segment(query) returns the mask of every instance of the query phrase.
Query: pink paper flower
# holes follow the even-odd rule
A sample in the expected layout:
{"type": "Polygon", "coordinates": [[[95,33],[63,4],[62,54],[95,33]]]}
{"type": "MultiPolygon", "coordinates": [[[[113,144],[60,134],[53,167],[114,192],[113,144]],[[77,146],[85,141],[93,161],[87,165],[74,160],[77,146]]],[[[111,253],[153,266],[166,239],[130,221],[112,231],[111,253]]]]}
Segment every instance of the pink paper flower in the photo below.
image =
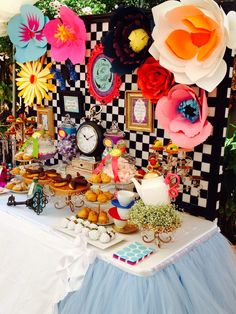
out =
{"type": "Polygon", "coordinates": [[[58,62],[62,62],[69,58],[73,64],[75,64],[83,62],[85,56],[86,48],[85,44],[86,38],[86,30],[85,25],[82,19],[77,16],[72,10],[64,6],[60,7],[60,18],[52,20],[48,23],[44,29],[44,34],[48,41],[51,45],[51,58],[58,62]]]}
{"type": "Polygon", "coordinates": [[[187,86],[182,84],[179,84],[171,88],[167,96],[162,97],[157,104],[155,114],[160,124],[168,133],[172,141],[179,146],[185,148],[192,148],[202,143],[211,135],[213,128],[211,124],[207,120],[208,110],[207,99],[204,90],[201,90],[201,96],[199,99],[194,91],[194,90],[187,86]]]}

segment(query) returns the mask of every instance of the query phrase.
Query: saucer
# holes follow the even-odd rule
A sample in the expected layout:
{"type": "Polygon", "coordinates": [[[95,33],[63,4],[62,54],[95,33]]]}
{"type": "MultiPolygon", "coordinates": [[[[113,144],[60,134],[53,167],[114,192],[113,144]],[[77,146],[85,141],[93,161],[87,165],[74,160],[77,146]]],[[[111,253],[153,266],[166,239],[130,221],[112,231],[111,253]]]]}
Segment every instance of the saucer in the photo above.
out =
{"type": "Polygon", "coordinates": [[[138,231],[138,228],[135,226],[130,224],[126,224],[123,228],[120,228],[115,225],[112,226],[112,227],[116,232],[125,234],[134,233],[138,231]]]}
{"type": "Polygon", "coordinates": [[[119,199],[115,199],[111,201],[112,205],[114,205],[116,207],[127,209],[131,208],[134,204],[135,202],[136,201],[132,201],[128,206],[124,206],[120,205],[119,201],[117,200],[119,199]]]}

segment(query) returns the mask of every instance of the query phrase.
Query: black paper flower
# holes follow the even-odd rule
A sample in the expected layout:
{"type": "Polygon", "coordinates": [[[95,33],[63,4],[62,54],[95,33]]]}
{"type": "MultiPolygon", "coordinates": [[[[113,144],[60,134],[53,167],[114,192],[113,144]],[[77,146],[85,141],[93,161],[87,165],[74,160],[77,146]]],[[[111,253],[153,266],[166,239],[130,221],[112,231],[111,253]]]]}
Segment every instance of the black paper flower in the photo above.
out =
{"type": "Polygon", "coordinates": [[[102,43],[104,47],[104,54],[109,57],[113,58],[111,71],[119,74],[120,76],[132,72],[136,68],[146,59],[151,42],[151,31],[150,20],[143,10],[133,7],[120,7],[115,12],[110,21],[110,26],[111,30],[102,38],[102,43]]]}

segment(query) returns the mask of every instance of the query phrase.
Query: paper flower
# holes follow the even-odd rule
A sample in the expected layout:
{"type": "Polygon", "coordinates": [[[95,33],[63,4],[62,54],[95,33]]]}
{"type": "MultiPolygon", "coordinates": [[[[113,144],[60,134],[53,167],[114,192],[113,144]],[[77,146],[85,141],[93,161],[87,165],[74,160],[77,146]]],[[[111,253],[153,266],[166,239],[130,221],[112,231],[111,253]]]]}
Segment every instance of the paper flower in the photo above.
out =
{"type": "Polygon", "coordinates": [[[170,89],[168,95],[161,98],[156,105],[156,117],[161,126],[167,131],[172,141],[177,145],[184,148],[192,148],[205,141],[212,132],[213,127],[207,120],[208,110],[207,99],[204,90],[201,90],[201,96],[199,100],[193,89],[185,85],[179,84],[170,89]]]}
{"type": "Polygon", "coordinates": [[[236,48],[236,12],[230,11],[227,16],[214,0],[186,0],[176,1],[167,1],[157,6],[152,9],[155,25],[152,35],[154,42],[149,51],[155,59],[159,60],[161,65],[171,71],[174,75],[176,82],[186,84],[195,84],[204,89],[210,92],[222,81],[226,73],[227,67],[223,58],[226,47],[232,48],[236,48]]]}
{"type": "Polygon", "coordinates": [[[72,10],[64,6],[61,6],[60,11],[60,18],[52,20],[45,26],[44,30],[44,34],[51,45],[51,58],[58,62],[62,62],[69,58],[73,64],[75,64],[83,62],[85,56],[86,48],[85,44],[86,40],[86,29],[83,20],[78,17],[72,10]]]}
{"type": "Polygon", "coordinates": [[[102,43],[104,47],[104,54],[113,59],[111,71],[117,73],[121,76],[126,73],[130,73],[142,63],[147,57],[151,39],[150,20],[141,9],[130,7],[126,8],[120,7],[111,18],[110,23],[111,30],[102,38],[102,43]]]}
{"type": "Polygon", "coordinates": [[[18,78],[16,79],[19,92],[18,96],[23,97],[26,105],[28,106],[32,106],[35,98],[36,98],[36,104],[42,104],[42,99],[46,98],[46,99],[50,100],[51,99],[47,92],[50,91],[54,91],[55,87],[54,85],[47,82],[48,80],[53,78],[55,76],[49,72],[52,65],[51,63],[46,65],[46,67],[43,67],[43,57],[41,60],[30,62],[24,64],[18,63],[22,69],[17,73],[18,78]]]}
{"type": "Polygon", "coordinates": [[[171,87],[174,83],[174,79],[173,74],[159,64],[159,61],[157,61],[152,57],[148,57],[142,65],[138,68],[137,75],[138,76],[137,81],[138,86],[141,90],[143,95],[146,99],[150,99],[155,104],[161,97],[166,95],[171,87]]]}
{"type": "Polygon", "coordinates": [[[20,7],[25,4],[33,4],[38,1],[36,0],[9,0],[4,2],[4,7],[3,5],[1,6],[0,17],[0,37],[5,36],[7,36],[7,24],[12,17],[20,12],[20,7]]]}
{"type": "Polygon", "coordinates": [[[11,42],[15,45],[16,49],[16,53],[15,55],[16,61],[23,63],[29,61],[34,61],[43,55],[44,55],[47,49],[47,41],[43,34],[43,29],[48,20],[39,9],[31,5],[23,5],[20,10],[21,14],[15,16],[9,21],[7,29],[11,42]]]}

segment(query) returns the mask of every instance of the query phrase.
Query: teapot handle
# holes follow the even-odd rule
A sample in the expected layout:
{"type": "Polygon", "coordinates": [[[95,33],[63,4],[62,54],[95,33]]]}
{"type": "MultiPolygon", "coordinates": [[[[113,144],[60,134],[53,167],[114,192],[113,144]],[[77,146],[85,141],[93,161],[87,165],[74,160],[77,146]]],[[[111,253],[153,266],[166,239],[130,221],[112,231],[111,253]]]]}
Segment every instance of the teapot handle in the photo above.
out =
{"type": "Polygon", "coordinates": [[[169,189],[168,193],[170,198],[175,200],[177,197],[179,193],[178,189],[177,191],[177,187],[178,187],[180,183],[180,179],[179,175],[172,173],[168,173],[166,177],[165,178],[164,182],[168,185],[170,185],[171,181],[171,178],[176,178],[176,183],[171,187],[169,189]]]}

